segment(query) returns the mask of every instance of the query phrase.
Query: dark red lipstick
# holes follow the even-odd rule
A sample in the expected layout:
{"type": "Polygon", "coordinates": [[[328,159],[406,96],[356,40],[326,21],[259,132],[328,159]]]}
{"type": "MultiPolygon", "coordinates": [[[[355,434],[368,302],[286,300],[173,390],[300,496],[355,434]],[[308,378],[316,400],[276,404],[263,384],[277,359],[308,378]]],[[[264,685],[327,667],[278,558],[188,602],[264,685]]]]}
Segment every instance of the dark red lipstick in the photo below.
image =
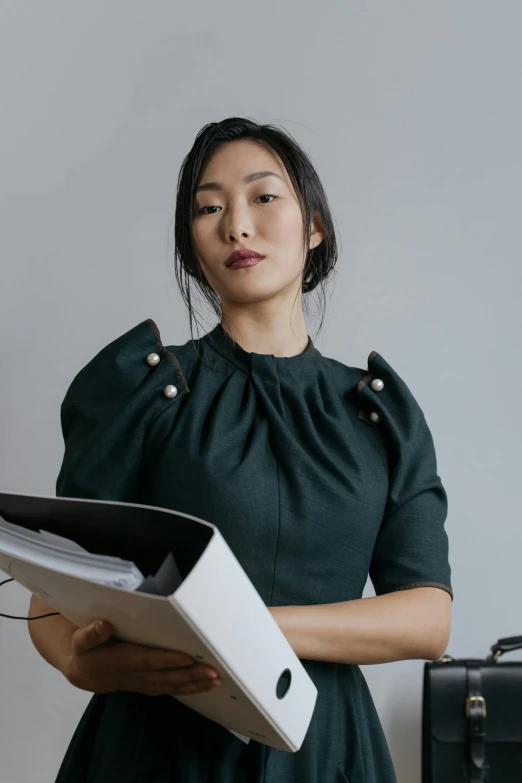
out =
{"type": "Polygon", "coordinates": [[[252,266],[260,262],[264,257],[264,256],[252,250],[246,249],[241,249],[233,252],[228,258],[225,265],[230,268],[240,268],[252,266]]]}

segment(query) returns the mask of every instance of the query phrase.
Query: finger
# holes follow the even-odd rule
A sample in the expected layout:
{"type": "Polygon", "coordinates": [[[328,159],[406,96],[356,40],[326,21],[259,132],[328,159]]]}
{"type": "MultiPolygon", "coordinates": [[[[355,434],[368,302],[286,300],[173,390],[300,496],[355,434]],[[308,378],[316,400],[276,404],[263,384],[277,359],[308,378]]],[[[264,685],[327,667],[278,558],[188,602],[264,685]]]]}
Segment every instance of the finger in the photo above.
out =
{"type": "Polygon", "coordinates": [[[149,681],[144,687],[147,693],[151,695],[162,695],[167,694],[174,695],[186,695],[213,691],[218,685],[206,680],[202,680],[183,682],[173,682],[163,679],[153,683],[149,681]]]}
{"type": "Polygon", "coordinates": [[[168,687],[167,693],[183,695],[202,693],[213,691],[219,685],[216,683],[207,681],[206,679],[193,682],[185,683],[178,685],[168,687]]]}
{"type": "Polygon", "coordinates": [[[157,653],[156,662],[156,666],[161,669],[168,669],[178,667],[186,667],[195,664],[195,659],[187,653],[176,650],[165,650],[159,649],[154,651],[157,653]]]}
{"type": "Polygon", "coordinates": [[[140,647],[138,667],[145,671],[172,669],[194,665],[194,659],[188,654],[178,651],[150,648],[142,646],[140,647]]]}
{"type": "Polygon", "coordinates": [[[91,623],[90,625],[78,628],[73,635],[72,640],[73,651],[79,654],[84,653],[106,642],[111,637],[112,629],[111,623],[102,620],[91,623]]]}
{"type": "Polygon", "coordinates": [[[190,689],[205,689],[212,686],[216,681],[219,685],[220,680],[216,680],[199,671],[189,672],[190,670],[176,669],[162,671],[150,672],[147,679],[150,684],[170,692],[173,688],[190,689]]]}
{"type": "Polygon", "coordinates": [[[199,681],[174,684],[163,681],[155,683],[146,682],[139,691],[151,696],[159,696],[164,695],[178,696],[202,693],[207,693],[213,691],[217,686],[208,683],[204,681],[199,681]]]}

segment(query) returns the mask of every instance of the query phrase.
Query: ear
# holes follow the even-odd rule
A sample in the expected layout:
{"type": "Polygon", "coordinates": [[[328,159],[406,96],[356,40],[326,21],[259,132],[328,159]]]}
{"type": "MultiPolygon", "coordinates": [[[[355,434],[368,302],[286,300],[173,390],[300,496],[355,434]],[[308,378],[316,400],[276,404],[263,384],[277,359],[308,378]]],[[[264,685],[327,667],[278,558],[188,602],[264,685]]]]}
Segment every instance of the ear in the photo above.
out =
{"type": "Polygon", "coordinates": [[[323,228],[322,223],[318,215],[316,215],[312,218],[310,232],[309,249],[313,249],[319,245],[323,241],[324,237],[324,232],[323,228]]]}

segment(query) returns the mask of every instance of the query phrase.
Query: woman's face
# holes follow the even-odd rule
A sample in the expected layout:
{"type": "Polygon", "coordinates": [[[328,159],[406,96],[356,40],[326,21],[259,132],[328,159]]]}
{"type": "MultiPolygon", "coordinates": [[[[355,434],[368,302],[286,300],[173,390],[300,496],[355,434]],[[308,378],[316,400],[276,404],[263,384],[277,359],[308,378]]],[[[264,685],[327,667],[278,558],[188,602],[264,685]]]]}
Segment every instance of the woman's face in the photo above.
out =
{"type": "MultiPolygon", "coordinates": [[[[302,248],[303,219],[297,197],[285,168],[275,153],[252,141],[244,139],[227,143],[218,149],[202,171],[198,186],[213,183],[212,187],[197,191],[194,203],[193,232],[198,257],[208,283],[217,293],[222,301],[253,302],[283,295],[293,299],[300,288],[305,257],[302,248]],[[254,266],[237,269],[227,268],[226,262],[230,254],[236,249],[248,249],[264,255],[264,259],[254,266]],[[244,178],[255,173],[269,171],[274,173],[245,183],[244,178]]],[[[324,238],[313,223],[310,247],[315,247],[324,238]]]]}

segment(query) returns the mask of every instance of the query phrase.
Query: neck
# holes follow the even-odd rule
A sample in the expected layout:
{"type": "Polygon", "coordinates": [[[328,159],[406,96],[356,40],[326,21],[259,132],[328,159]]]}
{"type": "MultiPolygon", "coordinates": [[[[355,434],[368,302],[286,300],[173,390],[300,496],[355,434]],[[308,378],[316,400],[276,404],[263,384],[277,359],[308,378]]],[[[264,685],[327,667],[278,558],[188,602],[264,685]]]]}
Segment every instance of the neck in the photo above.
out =
{"type": "Polygon", "coordinates": [[[282,316],[268,317],[264,315],[246,312],[236,313],[232,315],[223,313],[221,324],[223,328],[241,348],[248,352],[263,354],[270,354],[276,357],[289,357],[305,352],[308,346],[308,338],[307,329],[302,310],[299,310],[293,320],[290,322],[286,312],[282,316]]]}

